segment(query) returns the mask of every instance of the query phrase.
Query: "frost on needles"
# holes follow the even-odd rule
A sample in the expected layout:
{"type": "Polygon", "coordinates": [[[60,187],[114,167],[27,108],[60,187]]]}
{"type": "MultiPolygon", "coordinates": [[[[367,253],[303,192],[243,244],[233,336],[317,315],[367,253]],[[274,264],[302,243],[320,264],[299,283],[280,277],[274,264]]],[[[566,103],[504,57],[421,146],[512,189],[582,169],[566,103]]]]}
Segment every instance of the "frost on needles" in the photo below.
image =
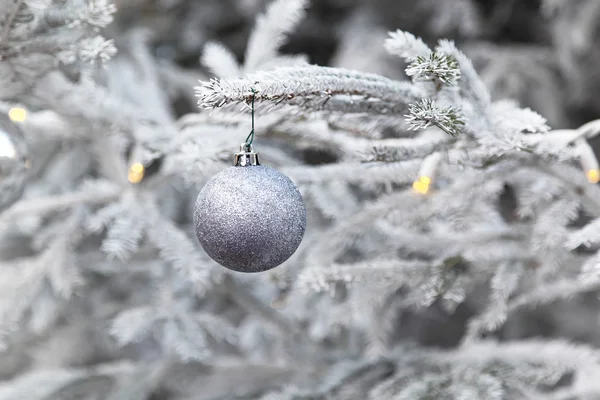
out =
{"type": "MultiPolygon", "coordinates": [[[[500,340],[497,332],[521,310],[600,290],[600,189],[588,181],[598,177],[598,163],[586,140],[600,133],[600,122],[593,121],[576,130],[551,130],[542,116],[509,100],[494,101],[468,58],[451,41],[441,40],[432,47],[408,32],[394,31],[381,46],[406,62],[405,81],[345,68],[310,65],[304,55],[282,55],[278,48],[304,17],[308,1],[275,0],[256,21],[242,65],[225,45],[213,41],[205,47],[201,62],[216,76],[197,78],[168,63],[154,62],[145,31],[135,30],[127,40],[127,52],[122,54],[97,31],[111,22],[115,8],[110,1],[18,1],[0,0],[15,26],[2,39],[0,68],[3,91],[0,104],[4,112],[16,103],[31,108],[23,127],[29,138],[42,139],[45,168],[38,168],[22,200],[0,214],[1,241],[24,240],[27,251],[0,260],[0,340],[7,351],[31,347],[22,337],[50,337],[52,348],[35,359],[53,368],[7,385],[16,398],[28,398],[32,387],[50,394],[59,379],[69,391],[102,376],[100,391],[112,400],[149,397],[159,383],[174,383],[181,396],[231,400],[230,389],[247,399],[407,399],[562,400],[600,394],[600,354],[592,347],[556,339],[500,340]],[[249,106],[254,90],[257,109],[257,151],[299,185],[312,216],[303,246],[286,265],[247,281],[220,269],[197,247],[186,216],[186,205],[206,179],[230,164],[231,154],[248,132],[249,106]],[[470,310],[459,338],[446,350],[411,342],[407,318],[438,319],[461,315],[462,307],[470,310]],[[144,356],[80,369],[64,353],[97,350],[92,346],[74,346],[71,331],[55,327],[75,314],[71,328],[99,347],[109,342],[123,347],[119,361],[140,350],[144,356]],[[200,111],[175,119],[169,103],[178,95],[189,95],[194,84],[200,111]],[[334,154],[332,163],[308,166],[298,154],[308,146],[334,154]],[[101,64],[109,71],[101,80],[95,73],[101,64]],[[162,167],[152,174],[149,167],[159,159],[162,167]]],[[[454,331],[449,323],[441,334],[450,337],[454,331]]]]}
{"type": "MultiPolygon", "coordinates": [[[[483,339],[501,328],[509,316],[526,306],[543,304],[598,289],[599,281],[587,273],[597,254],[587,261],[572,252],[583,234],[569,226],[583,212],[600,217],[599,189],[586,181],[585,172],[578,168],[583,149],[590,148],[584,140],[600,133],[598,122],[576,131],[551,131],[544,117],[509,100],[493,101],[469,59],[451,41],[441,40],[433,49],[409,32],[395,31],[384,44],[388,51],[405,59],[408,81],[396,81],[377,75],[347,69],[307,65],[289,66],[272,64],[269,70],[232,77],[215,78],[196,87],[200,108],[212,109],[219,118],[244,111],[251,98],[251,89],[256,90],[260,118],[266,118],[261,135],[287,137],[300,143],[309,141],[340,155],[340,161],[329,165],[289,167],[284,171],[301,184],[310,202],[333,223],[325,233],[316,234],[293,270],[280,273],[292,292],[287,297],[312,296],[317,303],[317,321],[310,321],[329,335],[332,329],[347,331],[365,341],[353,351],[384,356],[394,339],[395,315],[406,310],[422,310],[439,305],[451,313],[474,292],[487,287],[487,299],[478,303],[458,349],[445,355],[452,366],[435,361],[430,369],[417,361],[429,357],[415,349],[414,359],[406,349],[397,352],[395,373],[381,383],[372,383],[364,398],[435,399],[475,398],[496,399],[530,398],[538,390],[553,384],[568,371],[586,374],[577,367],[568,367],[568,343],[551,341],[494,343],[483,339]],[[496,201],[509,187],[517,207],[507,217],[496,201]],[[357,189],[376,197],[372,201],[359,201],[350,192],[357,189]],[[422,178],[428,183],[420,195],[410,184],[422,178]],[[349,251],[361,254],[359,262],[342,262],[349,251]],[[549,360],[540,358],[546,345],[557,351],[549,360]],[[382,139],[383,130],[392,128],[397,137],[382,139]],[[517,348],[529,350],[520,362],[515,357],[517,348]],[[333,303],[318,293],[345,299],[333,303]],[[462,356],[468,354],[478,360],[474,365],[462,356]],[[533,364],[548,369],[533,373],[533,364]]],[[[266,398],[311,398],[298,388],[266,398]]],[[[330,395],[348,383],[333,381],[315,393],[330,395]]],[[[581,348],[584,354],[597,358],[595,350],[581,348]]]]}

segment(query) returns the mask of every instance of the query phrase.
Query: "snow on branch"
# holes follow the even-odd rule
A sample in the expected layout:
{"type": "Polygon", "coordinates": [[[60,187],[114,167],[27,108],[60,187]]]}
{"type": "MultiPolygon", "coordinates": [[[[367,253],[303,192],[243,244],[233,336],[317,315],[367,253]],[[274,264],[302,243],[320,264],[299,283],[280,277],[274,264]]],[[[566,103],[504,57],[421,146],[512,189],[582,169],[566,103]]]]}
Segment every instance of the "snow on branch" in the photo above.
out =
{"type": "Polygon", "coordinates": [[[584,280],[578,279],[564,278],[545,284],[543,284],[519,295],[510,300],[507,305],[507,311],[512,312],[521,308],[530,307],[534,307],[555,302],[559,300],[574,298],[576,295],[597,290],[600,288],[600,281],[596,280],[584,280]]]}
{"type": "MultiPolygon", "coordinates": [[[[459,83],[463,97],[472,102],[477,109],[477,112],[485,112],[487,108],[491,103],[491,96],[486,86],[481,79],[475,69],[470,59],[461,51],[455,46],[454,42],[447,40],[440,40],[435,52],[437,52],[451,56],[458,62],[461,73],[461,79],[459,83]]],[[[486,118],[485,113],[478,118],[486,118]]]]}
{"type": "Polygon", "coordinates": [[[508,398],[548,398],[547,388],[556,384],[562,378],[576,372],[576,380],[581,375],[594,376],[598,371],[600,357],[597,351],[582,345],[575,345],[559,340],[551,341],[529,340],[509,343],[500,343],[493,341],[483,341],[462,346],[452,351],[428,350],[407,346],[399,347],[394,353],[398,360],[396,364],[395,372],[370,391],[369,400],[393,398],[398,399],[425,399],[449,397],[459,399],[473,399],[500,400],[508,398]]]}
{"type": "Polygon", "coordinates": [[[565,245],[568,250],[573,250],[580,246],[590,246],[595,244],[600,243],[600,217],[592,221],[582,228],[570,233],[567,241],[565,245]]]}
{"type": "Polygon", "coordinates": [[[146,232],[149,240],[155,247],[160,252],[161,258],[172,265],[174,269],[181,273],[195,285],[194,288],[198,294],[203,294],[212,285],[211,274],[213,264],[210,264],[200,253],[197,243],[193,240],[173,222],[159,215],[153,210],[153,222],[146,232]]]}
{"type": "Polygon", "coordinates": [[[112,321],[111,332],[120,345],[124,345],[137,342],[149,336],[155,336],[159,338],[164,352],[185,362],[194,361],[204,361],[214,355],[210,340],[232,341],[235,334],[233,327],[223,318],[208,314],[183,312],[177,303],[174,309],[160,305],[154,306],[143,306],[129,309],[122,312],[112,321]]]}
{"type": "Polygon", "coordinates": [[[416,101],[422,97],[421,91],[409,83],[394,81],[378,75],[337,68],[312,66],[305,67],[282,67],[269,72],[261,72],[249,75],[244,79],[214,79],[195,88],[197,97],[199,97],[198,105],[202,108],[212,108],[238,104],[250,104],[255,90],[255,100],[259,103],[267,103],[273,108],[286,105],[290,105],[313,111],[333,111],[351,113],[387,114],[402,113],[406,108],[406,104],[416,101]]]}
{"type": "Polygon", "coordinates": [[[494,122],[499,124],[504,129],[532,133],[548,132],[550,128],[547,123],[547,119],[529,108],[521,108],[514,101],[502,100],[493,103],[490,108],[491,113],[490,117],[494,122]]]}
{"type": "Polygon", "coordinates": [[[348,286],[359,285],[370,285],[393,284],[400,286],[404,280],[408,279],[410,275],[422,275],[421,271],[427,268],[429,264],[421,261],[413,261],[393,260],[380,260],[355,264],[331,265],[325,268],[321,267],[309,267],[303,270],[299,276],[298,284],[300,288],[316,291],[330,290],[337,283],[342,283],[348,286]]]}
{"type": "Polygon", "coordinates": [[[419,38],[410,33],[398,30],[390,33],[389,36],[384,45],[386,49],[390,54],[397,55],[403,58],[407,61],[411,61],[418,57],[428,58],[431,53],[430,48],[419,38]]]}
{"type": "Polygon", "coordinates": [[[456,136],[460,134],[466,123],[458,110],[451,106],[440,106],[433,100],[427,99],[424,99],[414,104],[409,105],[409,113],[406,117],[406,120],[409,124],[409,129],[416,130],[425,129],[433,125],[437,127],[452,136],[456,136]]]}
{"type": "Polygon", "coordinates": [[[244,69],[246,73],[257,70],[266,63],[277,57],[277,52],[279,48],[283,43],[288,33],[292,31],[304,17],[306,7],[309,0],[276,0],[269,5],[265,14],[258,17],[255,27],[251,35],[246,49],[245,58],[244,69]]]}
{"type": "Polygon", "coordinates": [[[498,269],[490,281],[491,293],[488,305],[481,313],[473,318],[469,321],[467,331],[462,341],[475,340],[480,333],[492,331],[503,325],[508,317],[508,298],[518,289],[519,280],[524,272],[523,266],[519,263],[504,263],[498,269]]]}
{"type": "Polygon", "coordinates": [[[284,169],[285,173],[291,177],[299,184],[314,183],[320,183],[334,181],[339,181],[367,185],[375,183],[390,183],[405,184],[411,182],[420,165],[420,159],[403,161],[383,163],[346,163],[342,165],[326,165],[313,168],[309,168],[305,166],[291,167],[284,169]]]}
{"type": "Polygon", "coordinates": [[[56,211],[79,204],[101,204],[110,202],[118,199],[119,195],[118,187],[110,182],[101,180],[85,182],[81,186],[81,190],[77,192],[22,201],[17,203],[3,213],[0,220],[7,221],[26,214],[45,214],[56,211]]]}
{"type": "Polygon", "coordinates": [[[210,42],[205,45],[201,60],[203,65],[207,67],[214,75],[220,78],[234,78],[242,75],[240,67],[233,53],[220,43],[210,42]]]}
{"type": "Polygon", "coordinates": [[[446,85],[453,85],[460,77],[460,70],[457,61],[451,56],[439,53],[432,53],[427,57],[417,56],[406,69],[406,75],[418,80],[436,80],[446,85]]]}
{"type": "Polygon", "coordinates": [[[92,38],[82,40],[79,45],[78,53],[78,57],[81,61],[93,64],[101,64],[109,60],[116,55],[117,51],[116,47],[114,45],[114,39],[107,40],[101,36],[97,36],[92,38]]]}
{"type": "Polygon", "coordinates": [[[111,0],[90,0],[87,7],[80,15],[78,19],[74,22],[75,25],[86,24],[96,29],[103,28],[109,25],[113,22],[113,14],[117,11],[116,7],[111,0]]]}

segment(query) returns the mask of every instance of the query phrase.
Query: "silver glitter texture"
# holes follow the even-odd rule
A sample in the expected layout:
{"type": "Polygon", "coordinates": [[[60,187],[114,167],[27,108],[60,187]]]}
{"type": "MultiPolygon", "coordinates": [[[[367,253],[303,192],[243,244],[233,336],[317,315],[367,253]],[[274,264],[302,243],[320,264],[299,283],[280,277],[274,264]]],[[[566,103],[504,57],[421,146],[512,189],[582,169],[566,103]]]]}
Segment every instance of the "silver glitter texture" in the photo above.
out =
{"type": "Polygon", "coordinates": [[[26,144],[20,128],[11,121],[8,116],[4,114],[0,114],[0,213],[8,208],[20,198],[24,190],[27,177],[27,169],[28,153],[26,144]]]}
{"type": "Polygon", "coordinates": [[[198,240],[208,255],[221,265],[234,271],[251,273],[269,270],[283,263],[296,251],[302,240],[306,226],[306,211],[301,194],[292,181],[285,175],[270,167],[261,165],[255,165],[230,167],[211,178],[200,193],[195,204],[194,217],[195,229],[198,240]]]}

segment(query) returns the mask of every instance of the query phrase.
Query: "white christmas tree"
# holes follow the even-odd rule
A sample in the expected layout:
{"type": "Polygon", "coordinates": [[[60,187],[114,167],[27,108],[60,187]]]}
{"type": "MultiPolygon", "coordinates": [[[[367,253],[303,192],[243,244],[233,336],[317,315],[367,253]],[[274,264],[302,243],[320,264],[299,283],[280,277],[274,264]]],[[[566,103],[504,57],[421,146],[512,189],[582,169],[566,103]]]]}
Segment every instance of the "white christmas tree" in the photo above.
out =
{"type": "Polygon", "coordinates": [[[279,49],[304,16],[306,0],[277,0],[259,17],[248,41],[243,64],[221,43],[207,43],[201,61],[216,76],[198,83],[172,65],[155,62],[148,49],[149,34],[134,29],[117,55],[115,44],[97,32],[111,23],[116,7],[106,0],[1,0],[3,31],[0,43],[1,116],[0,157],[0,337],[3,347],[2,368],[21,373],[0,387],[0,399],[60,399],[83,395],[106,399],[148,399],[162,389],[168,399],[582,399],[600,395],[600,354],[594,347],[557,338],[523,340],[500,331],[504,324],[525,309],[600,290],[598,243],[600,239],[600,168],[588,141],[600,132],[600,121],[593,121],[576,130],[551,130],[544,117],[511,101],[494,101],[469,59],[448,39],[431,46],[409,33],[395,30],[381,46],[406,62],[406,81],[351,69],[310,65],[305,57],[280,54],[279,49]],[[217,172],[231,165],[231,157],[250,130],[250,103],[256,107],[256,149],[263,161],[289,176],[302,191],[308,211],[307,233],[299,250],[284,265],[260,274],[233,274],[207,257],[195,240],[191,218],[198,189],[217,172]],[[193,92],[194,84],[200,111],[176,119],[170,107],[172,93],[193,92]],[[317,166],[304,163],[299,152],[310,144],[335,154],[335,162],[317,166]],[[427,345],[426,336],[448,337],[449,349],[427,345]],[[459,327],[438,321],[451,316],[463,321],[459,327]],[[440,332],[423,332],[432,318],[440,332]]]}

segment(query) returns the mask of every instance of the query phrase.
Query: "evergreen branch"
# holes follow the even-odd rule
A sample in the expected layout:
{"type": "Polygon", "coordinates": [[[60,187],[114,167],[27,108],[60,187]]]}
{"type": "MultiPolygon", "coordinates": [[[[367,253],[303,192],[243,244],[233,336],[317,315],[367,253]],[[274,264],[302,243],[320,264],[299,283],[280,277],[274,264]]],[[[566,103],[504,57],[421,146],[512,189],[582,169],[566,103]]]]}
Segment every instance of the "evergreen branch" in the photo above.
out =
{"type": "Polygon", "coordinates": [[[266,63],[277,57],[277,50],[283,43],[287,34],[293,30],[299,22],[303,19],[308,0],[275,0],[268,7],[265,15],[259,16],[257,20],[256,25],[249,39],[245,55],[244,71],[247,73],[258,70],[266,63]]]}
{"type": "Polygon", "coordinates": [[[515,292],[518,287],[519,280],[524,272],[522,266],[518,263],[510,264],[505,262],[497,270],[491,280],[490,285],[492,292],[487,307],[480,313],[469,321],[463,341],[470,341],[474,340],[482,333],[495,330],[503,324],[508,317],[509,310],[508,301],[509,297],[515,292]]]}
{"type": "Polygon", "coordinates": [[[406,74],[416,80],[436,80],[446,85],[454,85],[460,78],[461,72],[457,61],[451,56],[439,53],[432,53],[427,57],[419,56],[414,59],[406,69],[406,74]]]}
{"type": "Polygon", "coordinates": [[[111,59],[117,52],[113,39],[107,40],[101,36],[96,36],[96,37],[85,39],[80,42],[78,46],[78,57],[81,61],[93,64],[101,64],[111,59]]]}
{"type": "Polygon", "coordinates": [[[233,53],[220,43],[210,42],[205,45],[201,60],[203,65],[207,67],[214,75],[220,78],[235,78],[242,75],[240,67],[233,53]]]}
{"type": "Polygon", "coordinates": [[[590,280],[584,281],[577,279],[564,278],[556,281],[541,285],[510,300],[507,305],[507,312],[513,312],[519,309],[527,307],[534,307],[555,302],[561,300],[570,299],[580,294],[596,291],[600,288],[600,281],[596,280],[590,280]]]}
{"type": "Polygon", "coordinates": [[[461,73],[461,79],[459,84],[463,98],[471,103],[473,107],[477,110],[479,117],[483,120],[487,119],[488,115],[487,109],[491,103],[491,96],[486,86],[481,79],[475,69],[470,59],[461,51],[455,46],[454,42],[447,40],[440,40],[435,52],[437,52],[451,56],[458,62],[461,73]]]}
{"type": "Polygon", "coordinates": [[[452,136],[456,136],[461,133],[466,123],[458,110],[450,106],[438,106],[434,100],[426,99],[422,99],[420,102],[409,105],[409,114],[405,116],[406,120],[409,125],[409,130],[425,129],[433,125],[437,127],[452,136]]]}
{"type": "Polygon", "coordinates": [[[156,314],[152,307],[146,306],[141,306],[128,309],[122,312],[114,318],[109,329],[112,336],[116,338],[118,344],[122,346],[140,341],[149,333],[156,319],[156,314]]]}
{"type": "Polygon", "coordinates": [[[309,66],[307,67],[284,67],[268,72],[252,74],[245,79],[218,80],[214,79],[195,88],[200,108],[212,108],[240,104],[249,104],[253,97],[257,103],[269,103],[272,108],[288,105],[314,111],[332,111],[352,113],[388,114],[399,113],[406,109],[406,104],[415,101],[421,97],[421,91],[407,82],[397,82],[377,75],[336,68],[309,66]],[[255,95],[251,89],[257,90],[255,95]]]}
{"type": "Polygon", "coordinates": [[[411,159],[406,161],[390,162],[356,163],[350,163],[327,165],[311,168],[304,166],[285,168],[284,172],[292,178],[299,184],[314,183],[321,183],[333,181],[339,181],[358,184],[366,186],[371,186],[378,183],[383,184],[388,183],[405,184],[413,182],[414,178],[418,171],[421,161],[420,159],[411,159]]]}
{"type": "Polygon", "coordinates": [[[162,258],[173,266],[178,271],[182,272],[190,281],[194,283],[195,290],[200,294],[205,293],[212,283],[211,276],[211,269],[209,265],[201,255],[197,243],[192,241],[189,236],[170,220],[159,214],[157,209],[151,208],[146,211],[153,221],[147,228],[146,233],[149,239],[159,251],[162,258]]]}
{"type": "Polygon", "coordinates": [[[267,320],[272,322],[276,326],[283,331],[289,334],[293,334],[297,333],[296,329],[293,324],[272,308],[266,305],[238,284],[233,277],[228,274],[224,274],[222,283],[223,287],[232,298],[242,307],[249,311],[256,313],[267,320]]]}
{"type": "Polygon", "coordinates": [[[393,284],[400,286],[402,282],[409,279],[411,275],[422,273],[430,264],[426,262],[398,260],[376,260],[368,262],[341,265],[335,264],[325,267],[316,267],[316,266],[305,268],[300,274],[298,278],[298,286],[303,289],[317,291],[317,292],[330,290],[337,283],[342,283],[349,287],[355,285],[381,285],[382,283],[393,284]]]}
{"type": "Polygon", "coordinates": [[[434,133],[444,136],[430,135],[422,138],[420,137],[409,139],[388,139],[365,142],[364,144],[358,144],[351,146],[359,151],[360,160],[367,163],[378,162],[384,162],[388,163],[402,161],[417,158],[421,159],[435,152],[446,151],[450,149],[452,140],[446,134],[436,131],[434,133]]]}
{"type": "MultiPolygon", "coordinates": [[[[562,165],[558,168],[543,162],[537,162],[533,161],[532,165],[549,175],[559,180],[568,190],[584,199],[582,203],[584,208],[588,210],[593,215],[600,218],[600,188],[594,185],[590,185],[583,176],[579,177],[579,181],[573,179],[573,172],[570,166],[562,165]]],[[[580,175],[584,174],[576,174],[580,175]]]]}
{"type": "Polygon", "coordinates": [[[413,34],[399,30],[389,33],[389,37],[385,42],[384,48],[391,54],[397,55],[403,58],[408,62],[409,62],[418,57],[429,57],[431,51],[427,45],[419,38],[415,37],[413,34]]]}
{"type": "MultiPolygon", "coordinates": [[[[536,112],[528,108],[522,108],[512,101],[504,100],[495,102],[490,106],[490,117],[494,123],[500,128],[510,131],[536,133],[544,133],[537,136],[541,139],[545,138],[550,140],[550,134],[546,133],[551,129],[547,124],[547,119],[536,112]]],[[[528,138],[535,135],[527,135],[526,138],[528,138]]]]}
{"type": "Polygon", "coordinates": [[[73,25],[87,24],[94,29],[103,28],[111,24],[114,18],[113,14],[117,11],[116,7],[111,0],[91,0],[88,4],[86,9],[80,14],[78,19],[74,21],[73,25]]]}
{"type": "Polygon", "coordinates": [[[588,247],[592,245],[600,242],[600,218],[596,218],[582,228],[569,234],[569,238],[565,244],[565,247],[570,250],[574,250],[578,247],[583,245],[588,247]]]}
{"type": "Polygon", "coordinates": [[[265,304],[251,293],[238,284],[230,274],[224,274],[222,282],[222,286],[237,304],[244,309],[260,316],[273,323],[279,329],[286,334],[288,338],[302,344],[300,347],[300,353],[295,356],[300,356],[303,358],[296,361],[311,363],[313,368],[321,363],[320,351],[318,345],[311,340],[299,329],[297,325],[285,318],[278,312],[265,304]]]}
{"type": "Polygon", "coordinates": [[[115,200],[121,195],[116,188],[107,186],[98,191],[86,191],[71,193],[44,198],[21,201],[17,203],[3,213],[1,218],[12,219],[18,216],[26,214],[42,214],[70,207],[74,205],[85,203],[86,204],[103,204],[115,200]]]}
{"type": "Polygon", "coordinates": [[[6,19],[4,23],[4,28],[2,34],[0,38],[0,46],[1,46],[7,43],[9,38],[10,32],[16,16],[19,11],[24,3],[24,0],[17,0],[14,4],[12,10],[6,19]]]}

